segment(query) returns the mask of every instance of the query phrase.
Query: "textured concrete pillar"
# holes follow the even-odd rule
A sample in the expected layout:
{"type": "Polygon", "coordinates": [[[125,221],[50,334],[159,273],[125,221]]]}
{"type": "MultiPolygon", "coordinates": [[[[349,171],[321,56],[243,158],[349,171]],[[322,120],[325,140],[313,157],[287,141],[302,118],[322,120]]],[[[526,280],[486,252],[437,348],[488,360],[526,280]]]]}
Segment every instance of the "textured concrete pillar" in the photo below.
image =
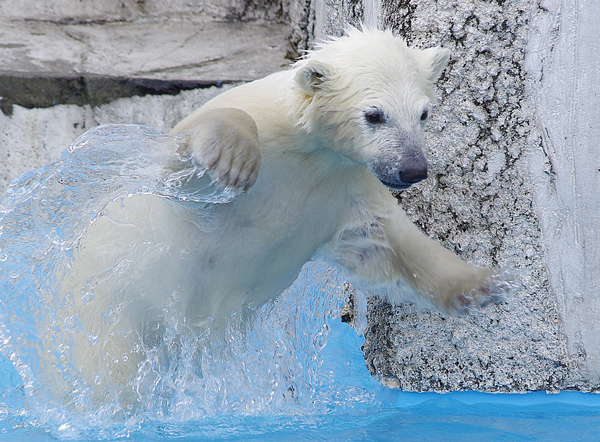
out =
{"type": "Polygon", "coordinates": [[[546,262],[549,271],[551,288],[557,299],[564,332],[568,340],[568,354],[581,360],[580,384],[587,386],[600,386],[600,125],[600,87],[596,73],[600,72],[600,4],[592,0],[577,1],[550,0],[542,2],[536,9],[530,29],[526,65],[530,74],[527,90],[535,108],[535,129],[530,133],[531,149],[530,171],[534,181],[533,192],[542,231],[542,239],[547,251],[546,262]]]}

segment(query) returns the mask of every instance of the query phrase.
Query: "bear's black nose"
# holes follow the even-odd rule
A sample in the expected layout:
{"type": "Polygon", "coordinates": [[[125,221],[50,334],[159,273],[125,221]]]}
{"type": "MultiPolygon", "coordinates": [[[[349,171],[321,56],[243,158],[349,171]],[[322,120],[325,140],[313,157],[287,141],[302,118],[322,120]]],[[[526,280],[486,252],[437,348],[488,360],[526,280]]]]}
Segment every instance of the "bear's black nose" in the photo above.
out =
{"type": "Polygon", "coordinates": [[[422,169],[411,169],[399,172],[399,179],[403,182],[409,184],[413,184],[418,182],[427,178],[427,167],[422,169]]]}

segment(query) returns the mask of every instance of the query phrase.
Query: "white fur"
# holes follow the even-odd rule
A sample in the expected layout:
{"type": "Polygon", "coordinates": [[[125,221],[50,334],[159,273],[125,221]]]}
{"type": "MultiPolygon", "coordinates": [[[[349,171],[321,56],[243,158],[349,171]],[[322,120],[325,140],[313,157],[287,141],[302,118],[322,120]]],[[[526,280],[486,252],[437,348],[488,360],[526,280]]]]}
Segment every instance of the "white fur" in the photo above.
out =
{"type": "Polygon", "coordinates": [[[116,250],[134,249],[139,262],[123,262],[124,271],[132,273],[127,287],[105,282],[94,306],[79,305],[79,317],[87,334],[100,335],[102,340],[117,339],[114,347],[74,352],[78,367],[90,380],[98,370],[117,383],[125,382],[144,355],[128,347],[129,331],[141,336],[153,309],[174,308],[187,324],[200,330],[210,324],[225,323],[234,311],[239,313],[276,297],[294,281],[304,263],[319,255],[346,270],[349,278],[397,303],[411,297],[451,313],[489,298],[494,272],[472,266],[422,234],[410,221],[393,196],[373,173],[381,173],[381,158],[394,158],[387,173],[397,173],[420,149],[423,112],[429,109],[433,86],[448,58],[448,51],[436,48],[423,51],[412,49],[388,32],[350,30],[348,36],[326,42],[292,68],[225,92],[182,121],[171,133],[190,133],[190,152],[203,162],[207,140],[233,133],[231,141],[216,149],[234,149],[234,154],[227,155],[226,180],[249,188],[261,162],[256,183],[231,203],[215,205],[213,220],[199,219],[194,205],[146,195],[136,196],[111,204],[87,231],[72,272],[64,281],[69,290],[84,290],[95,282],[85,280],[86,272],[99,268],[115,268],[123,259],[116,250]],[[365,121],[365,111],[376,108],[385,113],[385,123],[374,125],[365,121]],[[108,353],[117,360],[125,353],[131,354],[129,366],[110,362],[108,369],[99,368],[108,353]],[[220,115],[220,121],[211,137],[204,137],[211,116],[220,115]],[[247,113],[239,116],[218,113],[223,109],[236,109],[247,113]],[[119,314],[113,322],[101,319],[109,309],[119,314]],[[175,292],[176,303],[168,299],[175,292]],[[248,123],[248,114],[257,126],[248,123]]]}

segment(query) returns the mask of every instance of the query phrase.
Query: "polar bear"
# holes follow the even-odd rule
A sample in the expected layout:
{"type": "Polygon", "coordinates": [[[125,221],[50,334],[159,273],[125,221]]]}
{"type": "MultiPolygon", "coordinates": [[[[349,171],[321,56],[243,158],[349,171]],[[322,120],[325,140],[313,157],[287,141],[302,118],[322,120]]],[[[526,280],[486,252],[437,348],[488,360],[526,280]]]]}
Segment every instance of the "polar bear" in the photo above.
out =
{"type": "Polygon", "coordinates": [[[211,223],[199,219],[196,204],[152,195],[136,195],[109,204],[82,237],[72,268],[63,281],[66,292],[94,293],[94,301],[76,305],[82,337],[94,336],[94,345],[73,341],[73,365],[90,383],[126,385],[144,357],[137,340],[160,339],[160,316],[166,307],[175,309],[188,326],[197,330],[217,330],[235,314],[246,315],[257,306],[276,297],[294,281],[305,263],[318,256],[343,270],[351,281],[395,304],[411,299],[453,313],[484,304],[503,290],[498,270],[475,267],[424,235],[409,219],[389,190],[402,190],[427,177],[427,163],[423,148],[422,132],[434,99],[434,85],[450,57],[448,49],[414,49],[388,31],[350,29],[345,36],[325,42],[290,68],[224,92],[181,121],[170,133],[179,140],[175,147],[180,155],[205,165],[214,180],[243,192],[229,203],[213,205],[211,223]],[[102,282],[96,277],[107,269],[120,269],[102,282]],[[135,262],[125,254],[135,252],[135,262]]]}

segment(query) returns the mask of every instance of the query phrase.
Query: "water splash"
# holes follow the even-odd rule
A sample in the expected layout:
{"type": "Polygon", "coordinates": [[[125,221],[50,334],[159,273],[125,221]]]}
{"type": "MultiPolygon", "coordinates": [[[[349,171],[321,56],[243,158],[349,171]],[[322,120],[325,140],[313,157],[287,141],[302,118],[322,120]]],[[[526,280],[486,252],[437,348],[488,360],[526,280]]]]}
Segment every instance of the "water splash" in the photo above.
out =
{"type": "MultiPolygon", "coordinates": [[[[275,301],[255,308],[253,320],[244,324],[235,321],[219,341],[213,341],[179,320],[176,292],[165,302],[173,308],[164,310],[160,339],[145,348],[146,359],[129,387],[144,400],[138,408],[126,411],[116,399],[99,405],[85,402],[86,381],[69,372],[71,349],[58,338],[80,335],[81,325],[76,315],[64,313],[62,307],[74,304],[74,296],[57,297],[55,288],[63,268],[69,265],[81,234],[107,203],[135,194],[144,193],[183,202],[197,201],[209,215],[211,206],[231,200],[236,195],[215,186],[202,168],[176,153],[178,140],[141,126],[104,126],[84,135],[53,165],[29,172],[14,182],[0,202],[0,435],[11,440],[241,440],[393,440],[399,437],[408,441],[439,440],[440,433],[448,440],[501,440],[532,439],[565,440],[573,437],[573,428],[578,428],[583,440],[597,440],[599,398],[576,393],[513,395],[454,393],[442,395],[400,392],[384,389],[368,376],[360,350],[360,339],[345,325],[329,319],[337,316],[342,299],[342,276],[321,263],[308,263],[296,282],[275,301]],[[43,378],[41,360],[53,359],[62,369],[62,375],[80,389],[69,407],[53,399],[43,378]],[[165,161],[178,163],[178,172],[164,173],[165,161]]],[[[365,299],[355,298],[358,328],[364,328],[365,299]]],[[[82,303],[94,303],[94,293],[83,293],[82,303]]],[[[92,347],[100,337],[89,336],[92,347]]],[[[89,382],[103,384],[99,377],[89,382]]]]}
{"type": "MultiPolygon", "coordinates": [[[[71,347],[80,343],[82,335],[90,346],[100,345],[100,336],[87,335],[72,307],[77,302],[93,304],[94,291],[82,292],[80,301],[71,293],[63,294],[59,288],[61,277],[72,264],[75,251],[86,229],[109,203],[135,194],[145,194],[187,203],[198,203],[209,224],[212,205],[226,203],[236,197],[235,191],[215,185],[201,166],[176,154],[180,139],[159,133],[148,127],[133,125],[105,125],[87,132],[65,151],[60,160],[42,169],[28,172],[13,182],[0,202],[0,351],[12,365],[2,385],[4,394],[13,395],[15,400],[0,403],[0,420],[15,422],[13,426],[36,427],[61,439],[89,439],[126,437],[150,422],[158,426],[178,422],[196,422],[228,416],[255,416],[267,414],[298,416],[328,413],[335,407],[367,402],[373,398],[355,387],[351,396],[343,393],[344,383],[332,383],[333,373],[322,367],[322,354],[329,332],[328,318],[337,315],[342,299],[341,276],[323,264],[310,263],[293,286],[275,301],[255,307],[251,321],[244,322],[234,317],[226,332],[217,339],[187,325],[182,319],[177,294],[173,293],[157,311],[161,319],[156,341],[140,340],[135,345],[144,356],[138,367],[137,375],[127,385],[128,392],[137,398],[137,407],[123,406],[122,392],[109,391],[101,403],[92,400],[91,390],[106,382],[100,374],[90,381],[79,374],[71,347]],[[56,381],[70,385],[69,404],[57,399],[48,370],[55,370],[56,381]]],[[[105,315],[118,317],[121,306],[115,304],[105,315]]],[[[135,340],[137,336],[119,336],[135,340]]]]}

